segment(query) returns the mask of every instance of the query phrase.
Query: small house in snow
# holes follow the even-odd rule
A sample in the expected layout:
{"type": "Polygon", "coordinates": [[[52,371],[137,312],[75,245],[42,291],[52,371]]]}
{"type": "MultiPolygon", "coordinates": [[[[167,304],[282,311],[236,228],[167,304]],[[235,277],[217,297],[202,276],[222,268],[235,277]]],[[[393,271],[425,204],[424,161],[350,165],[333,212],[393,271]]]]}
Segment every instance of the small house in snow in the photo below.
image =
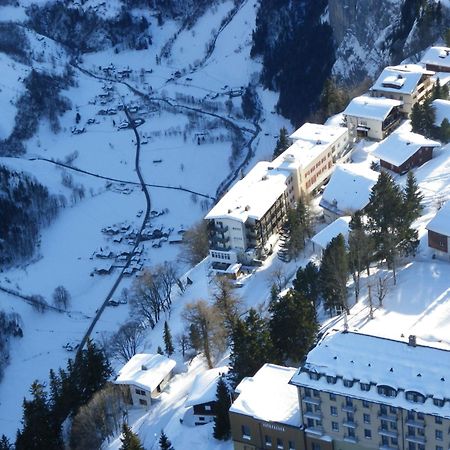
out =
{"type": "Polygon", "coordinates": [[[313,245],[313,251],[319,255],[323,254],[322,253],[329,244],[333,238],[337,237],[341,233],[347,243],[349,232],[349,225],[351,218],[350,216],[345,216],[337,219],[335,221],[328,225],[318,233],[312,237],[311,241],[313,245]]]}
{"type": "Polygon", "coordinates": [[[435,255],[445,259],[449,259],[450,228],[450,201],[448,201],[436,214],[434,218],[430,221],[426,227],[428,234],[428,246],[435,251],[435,255]]]}
{"type": "Polygon", "coordinates": [[[376,184],[379,173],[372,170],[365,164],[338,164],[335,169],[328,184],[325,189],[319,204],[323,211],[326,222],[331,223],[339,217],[352,214],[359,210],[363,210],[368,205],[372,187],[376,184]]]}
{"type": "Polygon", "coordinates": [[[403,103],[402,101],[383,97],[372,97],[364,95],[359,97],[354,98],[343,112],[350,135],[354,137],[366,137],[377,140],[383,139],[391,133],[399,124],[402,118],[400,108],[403,103]]]}
{"type": "Polygon", "coordinates": [[[216,415],[217,401],[217,385],[219,380],[222,375],[228,372],[228,367],[220,367],[218,368],[211,369],[198,375],[195,379],[185,406],[191,408],[193,413],[194,425],[202,425],[212,421],[216,415]]]}
{"type": "Polygon", "coordinates": [[[145,354],[141,353],[135,355],[120,369],[119,374],[114,383],[126,386],[129,388],[131,403],[135,406],[146,407],[150,406],[152,400],[158,397],[172,376],[173,370],[176,364],[174,360],[159,354],[145,354]]]}
{"type": "Polygon", "coordinates": [[[438,72],[450,72],[450,48],[446,47],[439,47],[430,47],[426,52],[422,58],[421,61],[425,66],[427,70],[438,72]]]}
{"type": "Polygon", "coordinates": [[[433,153],[433,149],[440,146],[440,143],[427,138],[421,135],[411,132],[409,123],[406,123],[379,144],[372,154],[374,156],[380,159],[380,163],[381,167],[391,170],[396,173],[403,174],[415,167],[417,167],[432,159],[433,153]]]}

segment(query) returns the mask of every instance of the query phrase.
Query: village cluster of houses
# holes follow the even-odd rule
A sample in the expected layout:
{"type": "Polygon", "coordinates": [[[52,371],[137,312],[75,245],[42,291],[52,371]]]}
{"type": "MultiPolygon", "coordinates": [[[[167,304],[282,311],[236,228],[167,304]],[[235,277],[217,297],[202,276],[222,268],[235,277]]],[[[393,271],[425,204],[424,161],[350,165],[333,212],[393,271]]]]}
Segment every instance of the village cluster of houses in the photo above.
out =
{"type": "MultiPolygon", "coordinates": [[[[409,118],[414,104],[423,102],[432,92],[438,78],[441,86],[447,84],[450,79],[450,59],[447,48],[433,47],[426,52],[421,64],[404,64],[385,68],[367,93],[351,100],[344,112],[342,126],[306,123],[290,136],[291,146],[271,162],[263,161],[258,163],[224,195],[205,217],[208,224],[210,248],[209,254],[212,266],[216,272],[236,277],[242,265],[255,264],[269,254],[277,241],[288,208],[293,207],[302,195],[313,195],[327,182],[320,203],[325,220],[329,223],[363,209],[368,203],[371,190],[378,178],[379,172],[371,169],[367,164],[356,164],[351,162],[353,144],[357,139],[364,138],[378,142],[372,154],[381,169],[401,175],[433,158],[433,152],[441,143],[412,132],[409,118]]],[[[320,251],[336,234],[348,232],[348,218],[339,221],[313,239],[314,248],[320,251]]],[[[450,119],[450,101],[436,99],[433,104],[436,109],[436,126],[440,126],[444,118],[450,119]]],[[[429,244],[439,256],[449,255],[441,241],[448,242],[441,236],[437,245],[436,230],[428,229],[433,234],[429,244]]]]}

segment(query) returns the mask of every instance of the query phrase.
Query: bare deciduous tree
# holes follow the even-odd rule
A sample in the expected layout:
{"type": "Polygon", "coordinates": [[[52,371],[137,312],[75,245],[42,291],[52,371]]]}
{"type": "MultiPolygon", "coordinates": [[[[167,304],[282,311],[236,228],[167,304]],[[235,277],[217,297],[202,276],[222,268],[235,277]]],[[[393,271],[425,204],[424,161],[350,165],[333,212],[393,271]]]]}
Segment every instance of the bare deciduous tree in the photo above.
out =
{"type": "Polygon", "coordinates": [[[214,302],[215,307],[216,307],[221,315],[224,322],[230,332],[242,311],[242,299],[236,295],[234,291],[234,287],[231,281],[227,277],[219,276],[214,279],[215,291],[213,294],[214,302]]]}
{"type": "Polygon", "coordinates": [[[134,321],[124,323],[112,338],[109,344],[109,354],[113,357],[124,362],[126,362],[134,356],[139,350],[145,338],[145,330],[141,323],[134,321]]]}
{"type": "Polygon", "coordinates": [[[205,221],[201,221],[193,226],[184,233],[183,240],[184,248],[182,254],[183,259],[194,265],[198,263],[207,256],[209,248],[207,225],[205,221]]]}
{"type": "Polygon", "coordinates": [[[53,303],[55,307],[67,309],[70,304],[71,298],[71,296],[67,289],[64,286],[60,285],[55,288],[52,298],[53,298],[53,303]]]}
{"type": "Polygon", "coordinates": [[[383,304],[383,301],[388,292],[389,284],[389,280],[388,276],[381,276],[381,275],[377,277],[376,286],[377,297],[379,304],[380,308],[383,304]]]}

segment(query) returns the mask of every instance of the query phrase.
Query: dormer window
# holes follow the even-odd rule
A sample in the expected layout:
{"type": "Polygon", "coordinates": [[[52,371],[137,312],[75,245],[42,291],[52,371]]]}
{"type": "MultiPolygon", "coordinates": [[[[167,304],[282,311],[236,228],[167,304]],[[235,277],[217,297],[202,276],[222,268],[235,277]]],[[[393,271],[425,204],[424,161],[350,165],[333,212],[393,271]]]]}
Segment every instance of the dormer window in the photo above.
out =
{"type": "Polygon", "coordinates": [[[319,380],[320,376],[321,375],[317,372],[310,372],[310,379],[313,380],[319,380]]]}
{"type": "Polygon", "coordinates": [[[434,405],[439,407],[443,407],[445,402],[444,401],[443,399],[433,398],[433,403],[434,405]]]}
{"type": "Polygon", "coordinates": [[[377,388],[378,393],[386,397],[396,397],[397,395],[397,390],[391,387],[392,386],[382,385],[378,385],[377,388]]]}
{"type": "Polygon", "coordinates": [[[360,389],[363,391],[369,391],[370,389],[370,384],[368,383],[362,383],[361,381],[360,385],[360,389]]]}
{"type": "Polygon", "coordinates": [[[327,383],[332,384],[336,384],[336,382],[337,378],[334,376],[328,376],[326,377],[327,383]]]}
{"type": "Polygon", "coordinates": [[[345,387],[349,387],[349,388],[353,386],[353,382],[355,381],[348,379],[343,379],[343,383],[345,387]]]}
{"type": "Polygon", "coordinates": [[[425,396],[422,394],[418,392],[414,391],[406,391],[405,396],[407,400],[416,403],[424,403],[425,401],[425,396]]]}

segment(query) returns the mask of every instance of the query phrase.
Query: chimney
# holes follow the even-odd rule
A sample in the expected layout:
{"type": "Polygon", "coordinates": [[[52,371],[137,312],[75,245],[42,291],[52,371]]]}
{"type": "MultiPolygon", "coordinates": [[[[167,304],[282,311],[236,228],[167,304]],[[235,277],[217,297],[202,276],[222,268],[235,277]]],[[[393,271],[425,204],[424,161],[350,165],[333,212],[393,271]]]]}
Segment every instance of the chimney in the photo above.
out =
{"type": "Polygon", "coordinates": [[[143,371],[149,370],[148,369],[146,365],[142,365],[141,368],[142,372],[143,371]]]}
{"type": "Polygon", "coordinates": [[[408,345],[414,347],[416,346],[416,336],[414,335],[410,335],[409,338],[408,345]]]}

